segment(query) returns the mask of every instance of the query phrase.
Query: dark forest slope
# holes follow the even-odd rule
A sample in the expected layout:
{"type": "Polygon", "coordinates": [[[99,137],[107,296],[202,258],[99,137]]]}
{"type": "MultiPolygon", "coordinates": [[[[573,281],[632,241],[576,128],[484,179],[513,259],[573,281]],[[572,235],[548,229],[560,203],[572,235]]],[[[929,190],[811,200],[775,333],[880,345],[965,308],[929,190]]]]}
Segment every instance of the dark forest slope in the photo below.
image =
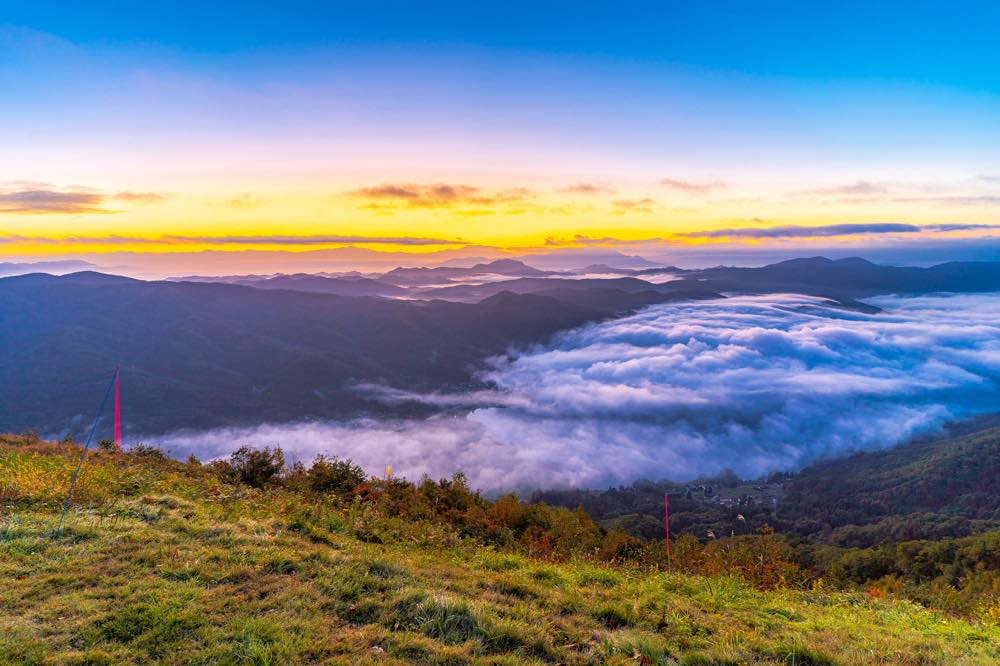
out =
{"type": "Polygon", "coordinates": [[[128,425],[141,432],[271,420],[348,416],[388,409],[353,392],[355,383],[384,381],[404,389],[427,390],[467,385],[484,358],[504,352],[508,347],[544,341],[555,332],[630,309],[683,296],[603,291],[589,303],[585,293],[562,299],[557,295],[499,294],[478,303],[400,301],[253,288],[226,284],[139,281],[92,272],[60,277],[38,274],[0,280],[0,429],[55,431],[74,424],[77,434],[92,415],[112,369],[119,364],[128,389],[124,403],[128,425]]]}

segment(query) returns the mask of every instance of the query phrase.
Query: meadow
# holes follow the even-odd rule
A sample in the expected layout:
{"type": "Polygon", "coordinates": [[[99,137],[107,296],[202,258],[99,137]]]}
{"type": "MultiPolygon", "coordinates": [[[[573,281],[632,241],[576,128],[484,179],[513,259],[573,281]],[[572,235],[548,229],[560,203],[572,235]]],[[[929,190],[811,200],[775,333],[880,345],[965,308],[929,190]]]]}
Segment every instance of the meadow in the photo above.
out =
{"type": "Polygon", "coordinates": [[[986,664],[1000,661],[1000,612],[959,616],[929,609],[890,594],[832,590],[783,568],[769,536],[723,548],[729,559],[699,551],[698,568],[651,555],[650,546],[600,530],[583,512],[525,504],[508,497],[490,503],[464,487],[461,478],[415,483],[359,478],[349,465],[326,461],[315,471],[295,466],[266,481],[240,475],[254,467],[169,460],[155,449],[139,448],[124,454],[96,450],[88,456],[61,536],[52,535],[80,448],[76,445],[47,443],[28,437],[4,437],[0,449],[0,664],[384,664],[986,664]]]}

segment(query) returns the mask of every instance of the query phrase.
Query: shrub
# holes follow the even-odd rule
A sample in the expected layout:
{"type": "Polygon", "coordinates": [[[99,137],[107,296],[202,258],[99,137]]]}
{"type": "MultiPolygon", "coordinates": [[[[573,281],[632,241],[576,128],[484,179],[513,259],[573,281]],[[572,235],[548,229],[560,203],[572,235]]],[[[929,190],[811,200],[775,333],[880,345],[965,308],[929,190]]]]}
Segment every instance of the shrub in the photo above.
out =
{"type": "Polygon", "coordinates": [[[340,460],[336,458],[328,459],[322,455],[318,455],[309,469],[306,473],[309,489],[318,492],[330,492],[338,494],[349,494],[366,481],[367,477],[364,471],[349,460],[340,460]]]}
{"type": "Polygon", "coordinates": [[[616,529],[605,536],[599,554],[601,559],[609,561],[633,561],[638,560],[644,555],[644,544],[638,539],[616,529]]]}
{"type": "MultiPolygon", "coordinates": [[[[10,434],[0,433],[0,444],[15,446],[31,446],[43,443],[43,440],[34,432],[29,430],[21,434],[10,434]]],[[[68,437],[63,442],[72,445],[72,439],[68,437]]]]}
{"type": "Polygon", "coordinates": [[[475,509],[484,509],[487,504],[480,495],[469,488],[466,476],[460,472],[456,472],[451,479],[442,479],[437,482],[425,477],[418,486],[418,490],[421,497],[430,507],[435,514],[454,524],[462,523],[469,512],[475,509]]]}
{"type": "Polygon", "coordinates": [[[152,445],[148,445],[141,443],[137,443],[129,448],[128,453],[131,455],[158,460],[167,460],[168,456],[163,450],[156,446],[152,445]]]}
{"type": "Polygon", "coordinates": [[[244,446],[233,453],[228,464],[228,471],[232,476],[234,480],[256,488],[262,488],[281,474],[285,466],[285,461],[283,453],[280,447],[273,449],[268,448],[256,449],[244,446]]]}

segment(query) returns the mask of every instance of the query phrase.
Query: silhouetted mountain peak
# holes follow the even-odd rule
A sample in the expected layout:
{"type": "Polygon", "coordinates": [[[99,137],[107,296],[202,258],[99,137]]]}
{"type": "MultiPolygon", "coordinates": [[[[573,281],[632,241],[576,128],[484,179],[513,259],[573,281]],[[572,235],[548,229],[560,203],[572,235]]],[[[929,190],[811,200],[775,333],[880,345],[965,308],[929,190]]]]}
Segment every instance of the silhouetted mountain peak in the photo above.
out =
{"type": "Polygon", "coordinates": [[[815,256],[813,257],[806,257],[790,259],[765,266],[761,269],[773,269],[818,267],[817,266],[827,267],[835,264],[835,261],[823,256],[815,256]]]}
{"type": "Polygon", "coordinates": [[[865,269],[878,268],[880,266],[860,257],[851,257],[834,260],[823,256],[814,256],[787,260],[765,266],[764,269],[792,268],[800,269],[817,268],[828,269],[832,267],[843,269],[865,269]]]}
{"type": "Polygon", "coordinates": [[[485,263],[475,264],[470,270],[480,270],[492,272],[497,272],[515,270],[523,270],[541,272],[528,266],[521,261],[512,259],[500,259],[485,263]]]}

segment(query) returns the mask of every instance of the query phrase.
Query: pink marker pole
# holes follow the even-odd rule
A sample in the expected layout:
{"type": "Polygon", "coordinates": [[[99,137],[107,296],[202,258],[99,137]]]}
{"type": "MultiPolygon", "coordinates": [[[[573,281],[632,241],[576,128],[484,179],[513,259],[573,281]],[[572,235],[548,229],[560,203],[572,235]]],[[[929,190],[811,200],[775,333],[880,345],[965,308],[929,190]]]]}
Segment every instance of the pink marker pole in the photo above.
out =
{"type": "Polygon", "coordinates": [[[115,377],[115,392],[114,435],[115,452],[121,452],[121,433],[120,396],[119,375],[118,367],[116,368],[115,377]]]}

